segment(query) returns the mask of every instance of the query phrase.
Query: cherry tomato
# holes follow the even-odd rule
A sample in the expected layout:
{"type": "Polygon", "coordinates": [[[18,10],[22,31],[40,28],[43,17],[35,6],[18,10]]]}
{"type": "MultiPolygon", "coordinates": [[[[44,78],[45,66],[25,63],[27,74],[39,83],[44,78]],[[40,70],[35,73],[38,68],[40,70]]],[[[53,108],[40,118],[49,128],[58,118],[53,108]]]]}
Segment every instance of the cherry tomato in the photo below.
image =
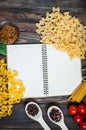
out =
{"type": "Polygon", "coordinates": [[[73,119],[76,124],[78,124],[82,123],[83,118],[82,118],[81,114],[77,114],[73,116],[73,119]]]}
{"type": "Polygon", "coordinates": [[[68,109],[68,110],[71,115],[75,115],[78,111],[78,107],[75,105],[70,105],[68,109]]]}
{"type": "Polygon", "coordinates": [[[83,122],[79,125],[80,129],[81,130],[86,130],[86,121],[83,122]]]}
{"type": "Polygon", "coordinates": [[[86,114],[86,106],[84,104],[80,104],[78,107],[78,110],[80,114],[86,114]]]}

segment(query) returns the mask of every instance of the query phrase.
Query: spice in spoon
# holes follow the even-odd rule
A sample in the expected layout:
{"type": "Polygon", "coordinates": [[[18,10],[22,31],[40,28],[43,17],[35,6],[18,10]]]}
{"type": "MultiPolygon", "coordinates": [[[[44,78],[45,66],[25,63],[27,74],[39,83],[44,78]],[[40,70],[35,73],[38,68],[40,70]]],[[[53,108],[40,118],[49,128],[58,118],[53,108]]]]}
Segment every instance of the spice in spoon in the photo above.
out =
{"type": "Polygon", "coordinates": [[[58,122],[61,120],[62,116],[60,111],[58,110],[60,109],[53,108],[50,113],[50,116],[53,121],[58,122]]]}
{"type": "Polygon", "coordinates": [[[29,104],[27,108],[27,112],[30,114],[28,115],[35,116],[37,115],[39,111],[38,107],[34,104],[29,104]]]}

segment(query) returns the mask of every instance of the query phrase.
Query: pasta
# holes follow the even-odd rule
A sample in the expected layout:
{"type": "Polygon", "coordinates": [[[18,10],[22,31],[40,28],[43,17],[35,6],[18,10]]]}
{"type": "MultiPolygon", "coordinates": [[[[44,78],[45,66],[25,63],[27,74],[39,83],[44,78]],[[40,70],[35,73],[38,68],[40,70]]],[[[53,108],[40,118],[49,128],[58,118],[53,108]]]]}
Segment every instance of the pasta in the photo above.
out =
{"type": "Polygon", "coordinates": [[[22,81],[20,80],[18,80],[15,78],[18,74],[18,72],[9,70],[6,68],[6,65],[4,59],[1,59],[0,62],[0,118],[3,117],[8,116],[6,115],[11,115],[13,106],[14,104],[20,102],[21,98],[23,97],[23,93],[25,90],[25,88],[22,81]]]}
{"type": "Polygon", "coordinates": [[[86,81],[82,81],[80,85],[74,90],[70,96],[69,95],[68,101],[75,102],[76,102],[80,103],[85,96],[86,94],[86,81]]]}
{"type": "Polygon", "coordinates": [[[76,18],[71,16],[70,14],[69,16],[69,12],[67,12],[61,13],[59,8],[57,8],[53,7],[51,13],[47,12],[46,15],[46,17],[41,19],[36,25],[38,28],[36,31],[37,33],[41,35],[41,40],[39,40],[43,43],[51,45],[57,49],[58,50],[63,51],[67,53],[71,59],[74,58],[84,58],[85,53],[86,49],[86,26],[82,25],[79,20],[79,19],[76,18]]]}

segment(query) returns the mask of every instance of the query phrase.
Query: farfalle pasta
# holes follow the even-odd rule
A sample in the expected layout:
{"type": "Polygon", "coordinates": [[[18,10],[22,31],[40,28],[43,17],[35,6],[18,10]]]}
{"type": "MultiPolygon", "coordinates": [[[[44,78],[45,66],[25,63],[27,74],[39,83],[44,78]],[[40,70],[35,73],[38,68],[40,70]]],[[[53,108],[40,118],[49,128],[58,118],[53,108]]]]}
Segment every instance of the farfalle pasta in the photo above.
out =
{"type": "Polygon", "coordinates": [[[39,40],[43,43],[45,43],[51,45],[57,49],[58,50],[63,51],[67,53],[71,59],[74,58],[80,58],[80,59],[85,57],[86,47],[86,26],[82,25],[79,20],[78,18],[73,17],[68,13],[70,12],[67,12],[61,13],[59,8],[57,8],[53,7],[51,13],[47,12],[45,18],[43,18],[35,25],[39,28],[35,31],[41,36],[41,40],[39,40]]]}
{"type": "Polygon", "coordinates": [[[21,98],[22,99],[24,91],[25,91],[25,88],[22,81],[15,78],[18,74],[18,72],[16,71],[9,70],[5,67],[7,67],[4,61],[4,59],[1,59],[0,62],[0,118],[3,117],[8,116],[6,115],[11,115],[12,111],[12,108],[14,104],[20,102],[21,98]]]}

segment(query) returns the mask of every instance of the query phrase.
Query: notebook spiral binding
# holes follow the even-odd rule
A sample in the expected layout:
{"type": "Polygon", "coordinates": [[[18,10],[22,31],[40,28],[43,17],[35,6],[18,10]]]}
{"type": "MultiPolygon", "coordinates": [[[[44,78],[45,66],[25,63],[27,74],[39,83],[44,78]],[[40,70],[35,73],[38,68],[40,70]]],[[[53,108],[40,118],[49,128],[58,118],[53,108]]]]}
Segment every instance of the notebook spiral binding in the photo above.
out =
{"type": "Polygon", "coordinates": [[[43,76],[43,83],[44,89],[44,93],[47,97],[48,92],[49,94],[48,83],[48,73],[47,60],[47,46],[46,45],[42,45],[41,47],[42,51],[42,62],[43,76]]]}

